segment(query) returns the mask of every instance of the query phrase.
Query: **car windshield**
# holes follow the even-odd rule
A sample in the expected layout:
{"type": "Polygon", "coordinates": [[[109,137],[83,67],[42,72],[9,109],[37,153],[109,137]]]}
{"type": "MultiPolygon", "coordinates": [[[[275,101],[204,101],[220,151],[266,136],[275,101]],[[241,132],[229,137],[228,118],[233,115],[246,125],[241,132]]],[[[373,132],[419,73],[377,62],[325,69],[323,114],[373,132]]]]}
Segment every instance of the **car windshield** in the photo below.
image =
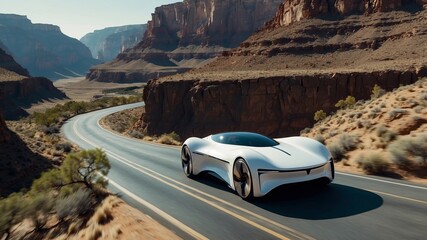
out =
{"type": "Polygon", "coordinates": [[[274,146],[279,145],[279,143],[272,139],[267,137],[260,134],[247,132],[229,132],[227,133],[223,133],[212,135],[211,138],[213,141],[224,144],[239,145],[243,146],[262,147],[270,147],[274,146]]]}

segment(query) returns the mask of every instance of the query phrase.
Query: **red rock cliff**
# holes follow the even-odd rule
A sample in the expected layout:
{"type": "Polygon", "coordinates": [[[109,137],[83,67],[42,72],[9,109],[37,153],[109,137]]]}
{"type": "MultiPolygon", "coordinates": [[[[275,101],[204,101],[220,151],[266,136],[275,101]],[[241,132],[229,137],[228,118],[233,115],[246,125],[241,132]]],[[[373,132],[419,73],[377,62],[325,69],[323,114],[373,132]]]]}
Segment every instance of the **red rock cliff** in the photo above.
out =
{"type": "Polygon", "coordinates": [[[297,22],[303,19],[307,19],[316,17],[320,15],[345,15],[357,13],[368,14],[378,12],[384,12],[398,10],[404,6],[415,5],[422,6],[427,4],[427,0],[285,0],[280,6],[276,16],[270,22],[266,24],[269,27],[288,25],[294,22],[297,22]]]}
{"type": "Polygon", "coordinates": [[[94,67],[86,77],[91,80],[113,82],[143,82],[156,77],[174,74],[205,64],[207,60],[220,55],[225,50],[237,46],[254,32],[264,26],[265,22],[272,18],[282,0],[184,0],[183,2],[167,5],[156,8],[143,39],[137,46],[122,53],[112,62],[94,67]]]}
{"type": "Polygon", "coordinates": [[[313,124],[314,112],[322,108],[327,112],[334,110],[334,105],[337,101],[350,95],[360,99],[366,99],[370,96],[373,86],[377,84],[388,90],[395,88],[402,84],[410,84],[417,80],[418,76],[427,75],[425,68],[417,71],[390,71],[368,72],[290,76],[284,76],[239,80],[211,81],[196,80],[192,81],[150,81],[144,91],[144,100],[146,104],[145,113],[142,117],[139,126],[145,132],[151,135],[158,135],[174,131],[184,138],[191,136],[205,136],[213,133],[225,131],[253,131],[275,137],[292,135],[313,124]]]}

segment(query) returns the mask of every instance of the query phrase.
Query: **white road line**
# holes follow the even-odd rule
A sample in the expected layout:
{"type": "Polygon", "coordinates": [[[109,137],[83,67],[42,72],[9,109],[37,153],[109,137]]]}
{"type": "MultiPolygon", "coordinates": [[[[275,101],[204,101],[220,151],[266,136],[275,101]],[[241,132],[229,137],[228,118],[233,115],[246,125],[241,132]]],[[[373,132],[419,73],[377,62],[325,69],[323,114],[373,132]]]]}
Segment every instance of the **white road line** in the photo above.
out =
{"type": "MultiPolygon", "coordinates": [[[[150,203],[134,194],[128,190],[124,188],[112,180],[106,177],[104,177],[110,180],[108,181],[117,188],[122,191],[127,195],[131,197],[157,214],[162,217],[169,222],[196,239],[200,239],[203,240],[208,239],[208,238],[199,233],[173,217],[150,203]]],[[[82,136],[77,130],[75,126],[79,119],[78,119],[76,120],[75,120],[73,125],[73,129],[78,137],[79,137],[84,141],[96,148],[96,147],[100,147],[95,144],[82,136]]]]}
{"type": "Polygon", "coordinates": [[[192,229],[187,226],[181,222],[155,206],[154,205],[139,197],[109,178],[105,177],[103,177],[109,180],[109,183],[118,189],[123,193],[132,198],[139,203],[144,206],[151,210],[166,220],[196,239],[205,240],[209,239],[192,229]]]}
{"type": "Polygon", "coordinates": [[[401,186],[408,187],[418,189],[427,190],[427,187],[418,186],[414,185],[399,183],[396,182],[379,179],[363,176],[346,173],[340,172],[336,172],[336,174],[337,174],[354,177],[356,178],[360,178],[364,179],[369,180],[386,183],[401,186]]]}

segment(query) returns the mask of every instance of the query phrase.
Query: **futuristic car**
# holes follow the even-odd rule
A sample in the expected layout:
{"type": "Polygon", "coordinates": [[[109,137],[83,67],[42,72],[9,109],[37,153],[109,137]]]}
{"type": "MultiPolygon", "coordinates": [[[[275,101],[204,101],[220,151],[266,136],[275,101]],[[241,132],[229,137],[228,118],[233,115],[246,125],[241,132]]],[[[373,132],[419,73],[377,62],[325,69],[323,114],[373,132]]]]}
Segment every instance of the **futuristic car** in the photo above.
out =
{"type": "Polygon", "coordinates": [[[303,137],[292,137],[273,139],[256,133],[244,132],[227,132],[212,135],[202,138],[190,137],[183,143],[181,152],[182,168],[187,177],[193,177],[202,172],[206,171],[223,180],[244,199],[263,196],[280,185],[315,180],[328,184],[334,180],[334,164],[330,153],[324,145],[315,140],[303,137]]]}

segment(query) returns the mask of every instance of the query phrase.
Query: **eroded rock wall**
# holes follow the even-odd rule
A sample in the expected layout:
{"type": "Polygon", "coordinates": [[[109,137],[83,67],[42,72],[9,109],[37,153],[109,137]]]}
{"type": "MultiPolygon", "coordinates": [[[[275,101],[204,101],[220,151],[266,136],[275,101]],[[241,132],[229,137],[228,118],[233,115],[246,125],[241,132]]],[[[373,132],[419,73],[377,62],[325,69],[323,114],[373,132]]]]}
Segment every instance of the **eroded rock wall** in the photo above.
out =
{"type": "Polygon", "coordinates": [[[364,14],[368,14],[378,12],[384,12],[402,9],[402,7],[412,5],[422,7],[427,4],[427,0],[285,0],[280,6],[274,18],[270,22],[266,24],[268,27],[283,26],[305,19],[313,18],[321,15],[325,15],[329,16],[334,15],[364,14]]]}
{"type": "Polygon", "coordinates": [[[318,110],[322,109],[328,112],[335,110],[334,106],[337,101],[350,95],[360,99],[366,99],[370,97],[373,86],[377,84],[388,90],[395,88],[402,84],[409,84],[415,82],[419,76],[427,76],[426,69],[408,71],[395,71],[363,72],[310,75],[304,76],[285,76],[240,80],[212,81],[178,81],[150,81],[144,91],[144,99],[147,109],[136,126],[149,135],[157,135],[174,131],[184,138],[191,136],[206,136],[213,133],[228,131],[254,131],[274,137],[279,137],[297,134],[303,129],[312,125],[314,113],[318,110]]]}

